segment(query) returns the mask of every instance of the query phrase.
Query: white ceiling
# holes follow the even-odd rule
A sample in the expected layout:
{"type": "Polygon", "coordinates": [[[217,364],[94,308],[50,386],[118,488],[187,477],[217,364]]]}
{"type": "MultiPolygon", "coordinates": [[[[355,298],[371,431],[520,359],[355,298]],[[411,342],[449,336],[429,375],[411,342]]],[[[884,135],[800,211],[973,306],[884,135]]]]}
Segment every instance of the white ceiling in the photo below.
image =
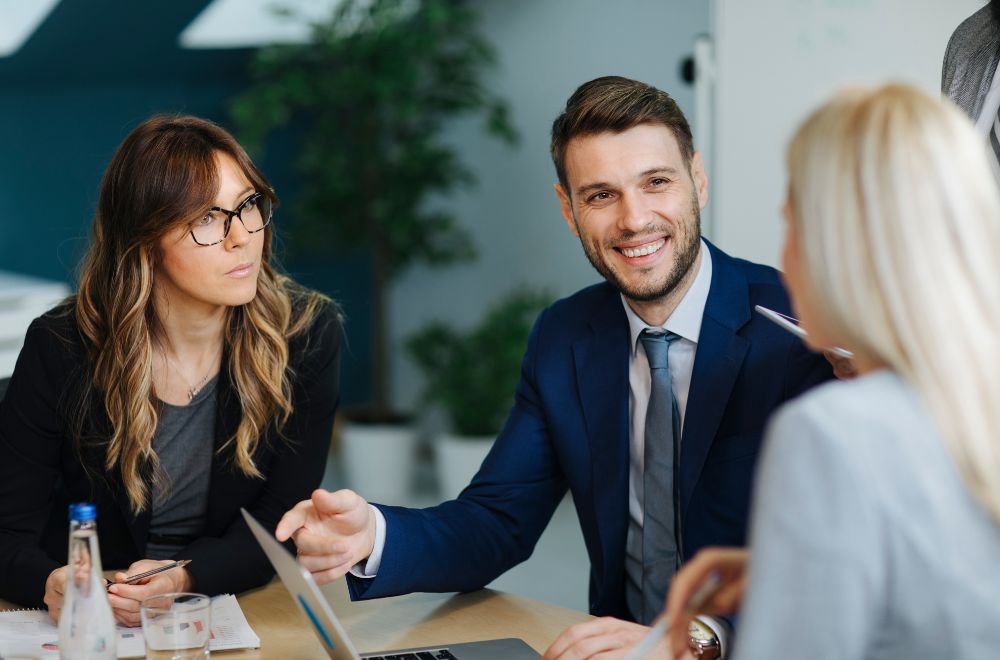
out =
{"type": "Polygon", "coordinates": [[[0,57],[8,56],[16,52],[23,45],[38,26],[51,12],[54,7],[58,4],[59,0],[0,0],[0,57]]]}
{"type": "Polygon", "coordinates": [[[342,0],[215,0],[204,9],[179,36],[179,42],[182,47],[196,49],[217,49],[254,47],[275,43],[299,43],[307,41],[309,34],[309,22],[325,18],[341,4],[342,0]],[[275,7],[287,8],[295,14],[295,18],[275,16],[275,7]]]}

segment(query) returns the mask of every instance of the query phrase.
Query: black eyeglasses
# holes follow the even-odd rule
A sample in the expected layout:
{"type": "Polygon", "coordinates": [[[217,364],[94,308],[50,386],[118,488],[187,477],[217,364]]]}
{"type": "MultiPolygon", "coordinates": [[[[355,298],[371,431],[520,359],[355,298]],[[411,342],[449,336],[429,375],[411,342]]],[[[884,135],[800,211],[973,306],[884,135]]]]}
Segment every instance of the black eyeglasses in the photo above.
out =
{"type": "Polygon", "coordinates": [[[228,235],[233,217],[239,218],[248,233],[256,233],[264,229],[271,222],[272,212],[270,199],[262,193],[257,192],[246,198],[236,209],[232,211],[218,207],[213,207],[202,217],[191,224],[190,232],[193,239],[198,245],[209,246],[221,243],[228,235]]]}

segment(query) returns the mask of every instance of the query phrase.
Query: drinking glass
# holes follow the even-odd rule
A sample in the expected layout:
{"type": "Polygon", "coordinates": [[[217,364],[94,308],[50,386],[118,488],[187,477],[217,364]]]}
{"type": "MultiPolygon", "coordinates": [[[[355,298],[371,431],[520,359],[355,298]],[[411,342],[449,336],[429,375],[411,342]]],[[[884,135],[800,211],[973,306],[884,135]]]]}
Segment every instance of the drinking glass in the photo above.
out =
{"type": "Polygon", "coordinates": [[[211,628],[211,601],[208,596],[194,593],[168,593],[143,600],[139,606],[147,660],[203,660],[209,657],[209,644],[211,628]]]}

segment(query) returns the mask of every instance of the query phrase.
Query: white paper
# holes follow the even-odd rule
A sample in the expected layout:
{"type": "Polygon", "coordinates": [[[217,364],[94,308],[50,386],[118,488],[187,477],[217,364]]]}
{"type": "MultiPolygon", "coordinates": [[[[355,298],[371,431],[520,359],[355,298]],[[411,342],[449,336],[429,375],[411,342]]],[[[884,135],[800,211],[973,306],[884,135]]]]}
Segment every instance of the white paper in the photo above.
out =
{"type": "MultiPolygon", "coordinates": [[[[24,656],[46,660],[58,658],[58,628],[44,610],[0,611],[0,658],[11,656],[24,656]]],[[[260,640],[249,625],[234,595],[227,594],[214,597],[212,601],[212,635],[209,646],[211,651],[216,651],[260,647],[260,640]]],[[[145,645],[141,627],[127,627],[118,625],[117,658],[145,657],[145,645]]]]}

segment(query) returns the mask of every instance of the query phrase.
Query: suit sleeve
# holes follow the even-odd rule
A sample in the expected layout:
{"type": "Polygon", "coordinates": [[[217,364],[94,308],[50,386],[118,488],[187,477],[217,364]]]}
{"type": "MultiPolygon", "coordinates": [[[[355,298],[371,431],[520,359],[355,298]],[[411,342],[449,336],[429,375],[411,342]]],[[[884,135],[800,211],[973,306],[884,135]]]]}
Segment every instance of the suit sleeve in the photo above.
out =
{"type": "MultiPolygon", "coordinates": [[[[265,476],[265,485],[255,500],[241,503],[266,529],[273,530],[282,515],[300,501],[308,498],[321,482],[329,449],[334,417],[339,401],[339,370],[341,329],[335,306],[330,304],[317,318],[309,332],[308,346],[292,346],[306,355],[292,356],[292,363],[297,365],[293,380],[293,411],[284,430],[284,438],[275,440],[280,444],[265,476]]],[[[178,555],[194,560],[188,567],[195,581],[195,589],[208,595],[243,591],[262,585],[273,577],[273,569],[242,517],[237,511],[232,522],[221,537],[203,537],[196,540],[178,555]]]]}
{"type": "Polygon", "coordinates": [[[67,435],[58,408],[58,398],[69,367],[59,356],[59,339],[39,319],[29,327],[4,399],[0,406],[0,597],[31,607],[41,607],[45,581],[49,573],[61,565],[42,550],[40,539],[51,512],[53,491],[60,474],[60,459],[67,435]]]}
{"type": "Polygon", "coordinates": [[[834,378],[832,366],[822,354],[813,352],[800,340],[796,339],[793,346],[788,353],[785,375],[784,400],[792,400],[815,386],[834,378]]]}
{"type": "Polygon", "coordinates": [[[521,377],[515,393],[515,403],[504,427],[476,476],[457,499],[423,510],[378,505],[386,519],[386,540],[377,577],[364,580],[348,574],[348,585],[352,598],[376,598],[418,591],[433,592],[467,591],[483,587],[505,571],[528,558],[568,487],[550,439],[539,390],[537,363],[543,342],[544,312],[534,326],[522,364],[521,377]]]}
{"type": "Polygon", "coordinates": [[[808,399],[788,405],[778,413],[769,428],[755,494],[751,530],[751,553],[747,591],[742,604],[735,658],[779,658],[794,648],[798,656],[821,659],[864,657],[878,614],[872,609],[884,599],[884,583],[878,564],[881,525],[870,495],[871,479],[861,460],[851,456],[848,445],[829,431],[841,427],[836,419],[811,405],[808,399]]]}

